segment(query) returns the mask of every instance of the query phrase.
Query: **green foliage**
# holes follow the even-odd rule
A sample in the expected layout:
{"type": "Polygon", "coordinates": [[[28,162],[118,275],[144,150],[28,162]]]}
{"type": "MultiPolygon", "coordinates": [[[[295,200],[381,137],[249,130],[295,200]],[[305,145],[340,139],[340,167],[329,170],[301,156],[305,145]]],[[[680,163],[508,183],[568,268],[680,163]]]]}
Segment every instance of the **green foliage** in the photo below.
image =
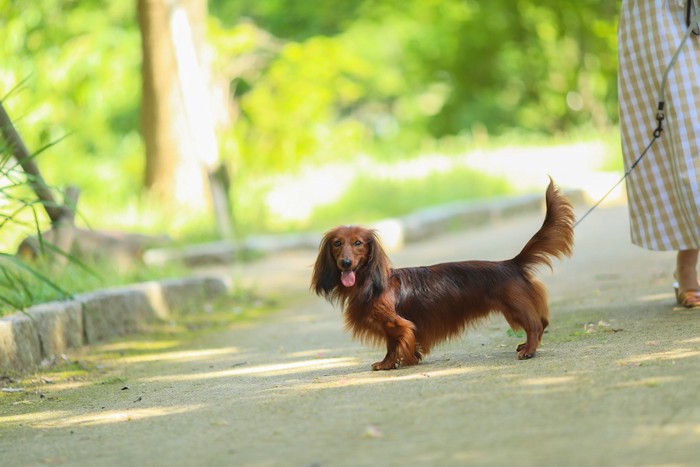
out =
{"type": "Polygon", "coordinates": [[[219,18],[228,26],[233,26],[242,18],[248,18],[258,23],[264,24],[265,29],[276,36],[298,41],[302,41],[316,35],[326,35],[331,36],[340,32],[357,17],[364,5],[364,1],[350,0],[335,1],[331,0],[300,1],[292,0],[239,0],[235,1],[219,0],[209,0],[210,11],[215,17],[219,18]]]}
{"type": "Polygon", "coordinates": [[[60,146],[42,155],[41,168],[44,176],[50,183],[60,186],[70,183],[81,187],[81,202],[87,208],[112,197],[132,196],[141,190],[143,148],[138,132],[138,112],[140,97],[140,36],[135,24],[135,5],[129,2],[72,1],[38,0],[30,3],[13,0],[0,0],[0,43],[3,49],[3,59],[0,68],[0,96],[24,79],[22,88],[4,103],[31,152],[63,138],[60,146]]]}
{"type": "Polygon", "coordinates": [[[27,265],[15,256],[0,253],[0,317],[6,311],[11,312],[23,309],[33,304],[46,301],[48,296],[52,299],[63,299],[71,297],[69,293],[58,285],[44,273],[27,265]]]}
{"type": "Polygon", "coordinates": [[[287,40],[247,93],[239,98],[243,117],[236,126],[244,167],[282,170],[296,167],[300,161],[337,159],[369,147],[380,153],[387,147],[400,148],[405,153],[415,152],[423,139],[483,131],[498,135],[514,129],[549,134],[569,132],[582,124],[605,130],[616,122],[616,5],[600,1],[568,2],[566,8],[552,0],[543,2],[499,0],[484,2],[457,0],[366,1],[340,2],[344,6],[333,12],[324,7],[333,2],[308,3],[278,0],[269,4],[265,2],[212,2],[212,10],[250,14],[260,25],[287,40]],[[315,32],[333,36],[315,36],[295,28],[302,11],[305,19],[302,25],[332,24],[315,32]],[[357,16],[349,20],[344,9],[354,9],[357,16]]]}
{"type": "Polygon", "coordinates": [[[446,173],[432,173],[424,177],[407,181],[374,176],[358,177],[339,200],[331,205],[320,207],[313,212],[310,221],[319,231],[329,225],[363,223],[380,220],[384,218],[402,216],[415,211],[421,207],[448,203],[457,199],[468,200],[484,199],[509,193],[509,188],[504,181],[487,177],[472,170],[463,168],[452,170],[446,173]]]}
{"type": "MultiPolygon", "coordinates": [[[[617,3],[604,1],[466,0],[238,0],[210,0],[209,40],[214,49],[213,76],[229,93],[232,122],[219,131],[221,156],[234,175],[232,202],[240,233],[310,226],[332,212],[330,207],[319,210],[303,223],[279,223],[266,205],[269,175],[296,173],[311,165],[354,161],[362,152],[384,162],[418,155],[437,140],[455,142],[456,152],[485,135],[518,134],[566,135],[582,126],[609,134],[616,121],[616,34],[617,3]]],[[[0,69],[0,96],[26,78],[24,86],[6,103],[31,151],[64,137],[60,144],[43,154],[40,165],[48,182],[60,186],[73,183],[81,188],[80,210],[91,225],[154,231],[166,228],[174,235],[212,235],[213,223],[205,214],[183,218],[164,212],[142,192],[144,149],[139,134],[141,44],[134,3],[63,0],[0,0],[0,42],[4,54],[0,69]]],[[[352,186],[337,213],[361,204],[357,200],[370,188],[352,186]]],[[[458,190],[435,197],[435,202],[473,196],[458,190]]],[[[405,206],[420,206],[396,184],[391,191],[408,197],[405,206]]],[[[425,179],[425,187],[440,181],[425,179]]],[[[403,206],[386,210],[403,213],[403,206]]]]}
{"type": "MultiPolygon", "coordinates": [[[[48,224],[44,207],[37,199],[30,185],[37,182],[32,176],[24,173],[17,162],[11,156],[12,152],[0,136],[0,316],[43,302],[70,298],[73,294],[105,287],[184,274],[181,267],[156,268],[139,266],[116,271],[114,265],[91,260],[88,264],[48,243],[41,234],[48,224]],[[37,235],[40,249],[46,254],[46,259],[29,263],[14,254],[17,244],[28,235],[37,235]],[[110,271],[103,274],[96,271],[110,271]]],[[[36,159],[61,147],[52,143],[47,145],[47,150],[30,156],[36,159]]],[[[55,199],[62,199],[60,191],[54,190],[55,199]]]]}
{"type": "Polygon", "coordinates": [[[0,317],[4,309],[16,310],[21,309],[32,303],[37,293],[42,294],[37,289],[48,290],[55,297],[66,298],[69,294],[44,273],[24,263],[21,259],[4,251],[9,251],[8,240],[13,244],[18,236],[28,233],[40,231],[39,212],[44,209],[34,198],[30,184],[32,179],[22,173],[18,163],[11,159],[11,150],[4,142],[4,138],[0,137],[0,198],[2,202],[0,206],[0,255],[0,317]]]}

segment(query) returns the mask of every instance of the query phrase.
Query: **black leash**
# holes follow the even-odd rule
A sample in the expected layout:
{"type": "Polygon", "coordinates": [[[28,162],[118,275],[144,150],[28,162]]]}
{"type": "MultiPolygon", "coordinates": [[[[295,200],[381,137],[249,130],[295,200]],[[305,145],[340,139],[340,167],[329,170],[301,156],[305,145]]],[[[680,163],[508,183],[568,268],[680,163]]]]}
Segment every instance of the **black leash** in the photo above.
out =
{"type": "Polygon", "coordinates": [[[698,35],[700,35],[700,33],[697,28],[695,24],[692,24],[692,19],[694,15],[692,14],[692,10],[694,10],[693,2],[690,0],[688,0],[686,6],[686,26],[693,29],[692,33],[697,36],[698,35]]]}
{"type": "Polygon", "coordinates": [[[664,107],[664,101],[659,101],[656,119],[658,123],[656,128],[653,133],[653,137],[642,153],[640,155],[628,169],[619,181],[614,184],[611,189],[607,192],[581,217],[574,223],[574,229],[616,189],[630,174],[640,162],[663,132],[662,122],[666,118],[663,111],[664,107]]]}

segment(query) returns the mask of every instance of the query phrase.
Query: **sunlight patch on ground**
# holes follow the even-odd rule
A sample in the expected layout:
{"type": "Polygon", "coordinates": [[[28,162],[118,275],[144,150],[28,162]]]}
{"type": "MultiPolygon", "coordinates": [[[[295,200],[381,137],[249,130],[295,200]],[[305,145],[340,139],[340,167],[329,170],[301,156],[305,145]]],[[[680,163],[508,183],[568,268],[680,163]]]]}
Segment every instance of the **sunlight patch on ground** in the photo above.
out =
{"type": "Polygon", "coordinates": [[[669,383],[675,383],[681,381],[681,378],[676,376],[668,376],[666,377],[660,376],[656,377],[646,378],[638,380],[621,383],[614,386],[617,388],[646,387],[653,387],[658,386],[662,384],[669,383]]]}
{"type": "Polygon", "coordinates": [[[675,349],[673,350],[637,356],[622,360],[620,363],[625,364],[631,364],[658,361],[676,360],[678,359],[696,357],[700,356],[700,350],[682,349],[675,349]]]}
{"type": "Polygon", "coordinates": [[[355,358],[327,358],[325,359],[317,359],[293,362],[289,363],[279,363],[246,367],[195,374],[185,374],[153,377],[144,379],[143,382],[166,382],[189,381],[242,376],[253,376],[266,377],[307,372],[320,370],[355,366],[359,364],[355,358]]]}
{"type": "Polygon", "coordinates": [[[41,394],[47,394],[54,393],[66,390],[73,391],[94,384],[94,383],[87,381],[59,381],[57,382],[53,382],[49,384],[45,384],[41,386],[41,394]]]}
{"type": "Polygon", "coordinates": [[[119,342],[101,345],[97,347],[97,351],[114,352],[140,350],[160,350],[174,347],[180,344],[180,342],[175,340],[167,340],[165,341],[131,341],[119,342]]]}
{"type": "Polygon", "coordinates": [[[519,380],[518,383],[525,386],[547,386],[560,385],[572,382],[576,379],[574,376],[562,376],[558,377],[554,376],[552,377],[528,378],[523,380],[519,380]]]}
{"type": "Polygon", "coordinates": [[[184,413],[199,409],[202,405],[191,405],[187,406],[157,407],[122,410],[111,410],[78,414],[73,414],[67,411],[51,411],[5,416],[0,416],[0,424],[11,423],[27,424],[34,428],[63,428],[79,426],[91,426],[133,421],[150,418],[184,413]]]}
{"type": "Polygon", "coordinates": [[[300,351],[287,354],[291,358],[305,358],[309,357],[316,358],[320,358],[319,356],[332,351],[331,349],[315,349],[313,350],[300,351]]]}
{"type": "Polygon", "coordinates": [[[660,293],[656,294],[651,294],[638,297],[640,301],[647,302],[664,301],[668,300],[675,301],[675,297],[673,293],[660,293]]]}
{"type": "Polygon", "coordinates": [[[633,444],[641,447],[647,445],[651,442],[656,442],[662,437],[673,438],[676,442],[679,439],[687,439],[693,452],[697,452],[697,443],[700,442],[700,423],[689,423],[667,423],[660,425],[656,423],[645,426],[641,426],[636,429],[636,434],[632,441],[633,444]]]}
{"type": "Polygon", "coordinates": [[[327,381],[318,381],[313,383],[295,386],[289,389],[298,390],[309,390],[332,389],[380,384],[396,382],[422,380],[433,378],[459,376],[487,371],[497,371],[502,367],[464,367],[462,368],[454,368],[425,372],[406,374],[398,374],[394,371],[382,372],[368,372],[367,376],[359,376],[352,374],[327,381]]]}
{"type": "Polygon", "coordinates": [[[192,405],[188,406],[156,407],[137,409],[131,409],[122,411],[116,410],[93,412],[77,415],[71,415],[64,412],[62,416],[37,422],[33,426],[37,428],[63,428],[79,426],[91,426],[134,421],[150,418],[185,413],[201,408],[201,405],[192,405]]]}
{"type": "Polygon", "coordinates": [[[182,362],[198,360],[215,356],[232,355],[239,353],[239,349],[234,347],[222,348],[198,350],[177,351],[153,354],[121,357],[119,360],[126,363],[135,363],[161,361],[182,361],[182,362]]]}
{"type": "Polygon", "coordinates": [[[6,416],[0,416],[0,425],[12,423],[32,423],[55,419],[68,416],[68,413],[63,411],[47,411],[45,412],[26,413],[6,416]]]}

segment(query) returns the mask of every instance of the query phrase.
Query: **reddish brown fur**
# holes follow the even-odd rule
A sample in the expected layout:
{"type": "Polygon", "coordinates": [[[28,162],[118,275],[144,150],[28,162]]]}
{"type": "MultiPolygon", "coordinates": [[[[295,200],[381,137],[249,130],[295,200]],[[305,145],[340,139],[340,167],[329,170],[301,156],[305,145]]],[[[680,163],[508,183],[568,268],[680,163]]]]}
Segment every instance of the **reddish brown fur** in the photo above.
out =
{"type": "Polygon", "coordinates": [[[393,269],[374,231],[355,226],[340,226],[326,233],[320,245],[310,287],[315,293],[343,306],[346,325],[355,338],[371,343],[386,343],[387,353],[383,360],[372,365],[372,370],[384,370],[416,364],[437,344],[462,333],[466,328],[493,312],[500,311],[514,330],[525,329],[527,341],[517,347],[518,359],[532,358],[550,321],[546,289],[534,275],[537,265],[551,266],[551,258],[572,255],[574,214],[571,205],[550,179],[546,194],[547,212],[542,226],[516,257],[503,261],[466,261],[446,263],[423,267],[393,269]],[[354,286],[345,286],[341,281],[341,271],[355,271],[354,286]]]}

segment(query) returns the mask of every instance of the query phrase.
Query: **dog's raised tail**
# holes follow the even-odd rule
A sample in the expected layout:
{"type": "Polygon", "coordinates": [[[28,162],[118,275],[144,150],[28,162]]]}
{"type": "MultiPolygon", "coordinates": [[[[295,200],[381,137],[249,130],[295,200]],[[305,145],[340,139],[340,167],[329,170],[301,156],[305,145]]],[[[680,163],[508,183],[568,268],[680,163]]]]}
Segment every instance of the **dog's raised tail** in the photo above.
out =
{"type": "Polygon", "coordinates": [[[544,221],[541,227],[512,261],[525,269],[531,270],[540,265],[545,265],[552,268],[552,258],[559,258],[571,256],[573,252],[575,215],[571,203],[561,192],[550,177],[550,182],[546,191],[546,213],[544,221]]]}

